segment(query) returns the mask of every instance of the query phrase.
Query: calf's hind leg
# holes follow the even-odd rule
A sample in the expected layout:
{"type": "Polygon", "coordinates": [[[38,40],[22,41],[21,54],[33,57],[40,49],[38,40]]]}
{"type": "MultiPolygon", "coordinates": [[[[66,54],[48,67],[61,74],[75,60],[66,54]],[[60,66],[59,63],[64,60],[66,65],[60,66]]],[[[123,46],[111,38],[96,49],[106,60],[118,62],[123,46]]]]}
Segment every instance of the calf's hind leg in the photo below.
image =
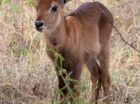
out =
{"type": "MultiPolygon", "coordinates": [[[[98,58],[100,65],[101,81],[103,87],[104,93],[104,94],[106,98],[104,101],[106,104],[110,104],[109,98],[110,96],[110,90],[111,80],[109,70],[109,63],[110,47],[110,38],[112,30],[112,24],[114,23],[109,23],[109,21],[107,20],[103,20],[102,22],[101,20],[100,29],[100,35],[101,49],[100,53],[98,57],[98,58]]],[[[110,20],[112,18],[111,16],[110,20]]]]}
{"type": "MultiPolygon", "coordinates": [[[[101,79],[101,83],[103,87],[104,93],[104,94],[106,98],[104,101],[105,104],[110,104],[109,101],[110,103],[109,99],[110,95],[110,90],[111,80],[109,70],[109,50],[106,50],[109,48],[105,48],[101,53],[100,57],[99,58],[100,65],[101,79]]],[[[107,47],[109,46],[108,44],[107,47]]]]}
{"type": "Polygon", "coordinates": [[[93,90],[92,94],[92,98],[91,103],[93,104],[93,103],[97,104],[98,103],[99,91],[101,87],[101,83],[100,76],[99,67],[96,59],[92,57],[88,57],[86,61],[86,63],[87,67],[91,74],[92,86],[92,90],[93,90]]]}

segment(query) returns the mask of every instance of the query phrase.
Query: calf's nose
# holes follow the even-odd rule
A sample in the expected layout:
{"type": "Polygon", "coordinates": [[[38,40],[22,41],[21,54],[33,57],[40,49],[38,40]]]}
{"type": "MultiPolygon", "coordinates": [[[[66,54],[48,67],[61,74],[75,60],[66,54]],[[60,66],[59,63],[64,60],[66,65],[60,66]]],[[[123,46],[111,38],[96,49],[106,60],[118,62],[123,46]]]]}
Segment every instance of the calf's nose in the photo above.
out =
{"type": "Polygon", "coordinates": [[[41,29],[44,24],[44,22],[42,21],[36,21],[35,24],[36,29],[39,30],[41,29]]]}

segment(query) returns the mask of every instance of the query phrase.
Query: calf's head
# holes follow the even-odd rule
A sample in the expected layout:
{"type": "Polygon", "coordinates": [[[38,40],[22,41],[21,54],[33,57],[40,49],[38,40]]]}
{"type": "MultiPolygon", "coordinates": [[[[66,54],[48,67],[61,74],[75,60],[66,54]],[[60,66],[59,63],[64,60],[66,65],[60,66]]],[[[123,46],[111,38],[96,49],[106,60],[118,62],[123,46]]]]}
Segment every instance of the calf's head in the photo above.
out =
{"type": "Polygon", "coordinates": [[[63,5],[67,2],[71,0],[36,0],[36,12],[37,16],[35,24],[36,30],[41,31],[39,32],[45,31],[50,32],[54,30],[55,30],[56,27],[60,24],[61,20],[61,15],[63,14],[61,14],[63,7],[63,5]]]}

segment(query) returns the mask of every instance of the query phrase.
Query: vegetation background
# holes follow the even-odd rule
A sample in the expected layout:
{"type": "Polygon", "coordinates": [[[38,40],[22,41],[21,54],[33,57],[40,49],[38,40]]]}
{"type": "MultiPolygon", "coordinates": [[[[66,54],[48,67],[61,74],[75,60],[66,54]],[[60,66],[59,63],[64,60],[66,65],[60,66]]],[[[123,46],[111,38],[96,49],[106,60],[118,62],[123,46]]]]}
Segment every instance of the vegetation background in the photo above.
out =
{"type": "MultiPolygon", "coordinates": [[[[45,47],[45,43],[44,36],[36,31],[34,27],[35,16],[35,12],[33,4],[33,0],[0,0],[0,104],[58,104],[58,102],[54,100],[57,94],[57,83],[58,85],[56,74],[53,66],[46,54],[45,47]]],[[[140,54],[135,51],[125,44],[120,38],[117,32],[114,30],[112,34],[111,41],[112,42],[110,64],[110,72],[112,76],[112,85],[111,89],[112,93],[112,98],[111,100],[112,104],[140,104],[140,54]]],[[[114,16],[115,20],[115,25],[119,30],[122,34],[124,38],[140,50],[140,0],[95,0],[101,2],[109,8],[112,12],[114,16]]],[[[91,93],[91,86],[90,75],[85,66],[84,68],[81,81],[81,93],[80,97],[81,101],[77,104],[89,104],[91,93]]],[[[65,6],[66,13],[71,12],[75,9],[81,4],[88,1],[95,1],[93,0],[73,0],[65,6]]],[[[101,97],[100,104],[102,104],[102,99],[101,97]]]]}

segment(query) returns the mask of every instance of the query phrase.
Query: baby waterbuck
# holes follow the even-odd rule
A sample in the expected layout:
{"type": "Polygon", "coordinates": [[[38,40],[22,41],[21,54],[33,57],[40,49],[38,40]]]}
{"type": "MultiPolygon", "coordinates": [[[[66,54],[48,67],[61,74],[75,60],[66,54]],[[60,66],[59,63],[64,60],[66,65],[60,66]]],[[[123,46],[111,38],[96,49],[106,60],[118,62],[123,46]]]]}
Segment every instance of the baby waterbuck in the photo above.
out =
{"type": "MultiPolygon", "coordinates": [[[[111,81],[109,71],[109,58],[110,40],[113,24],[113,17],[109,10],[102,4],[98,2],[89,2],[84,4],[77,9],[72,13],[66,16],[64,16],[63,8],[65,4],[66,3],[71,0],[36,0],[37,5],[36,3],[37,18],[35,23],[36,29],[40,32],[44,32],[45,36],[47,49],[54,49],[64,57],[64,61],[62,66],[70,76],[71,79],[78,80],[76,81],[71,81],[68,86],[72,89],[74,97],[71,98],[70,99],[71,102],[74,103],[74,98],[78,97],[79,93],[76,82],[80,80],[80,77],[83,65],[85,64],[89,70],[91,74],[91,79],[93,84],[92,87],[93,88],[92,95],[92,101],[96,104],[98,103],[99,91],[102,85],[104,91],[105,99],[106,97],[105,103],[109,104],[109,100],[108,98],[110,95],[110,90],[109,92],[111,81]]],[[[69,92],[66,86],[64,79],[67,75],[63,75],[64,78],[62,78],[62,75],[58,74],[59,86],[59,90],[60,88],[62,92],[61,97],[62,98],[68,95],[70,93],[69,92]]],[[[49,51],[47,53],[54,62],[55,60],[55,55],[53,52],[49,51]]],[[[56,66],[56,70],[58,73],[59,69],[57,67],[59,64],[59,62],[56,66]]]]}

